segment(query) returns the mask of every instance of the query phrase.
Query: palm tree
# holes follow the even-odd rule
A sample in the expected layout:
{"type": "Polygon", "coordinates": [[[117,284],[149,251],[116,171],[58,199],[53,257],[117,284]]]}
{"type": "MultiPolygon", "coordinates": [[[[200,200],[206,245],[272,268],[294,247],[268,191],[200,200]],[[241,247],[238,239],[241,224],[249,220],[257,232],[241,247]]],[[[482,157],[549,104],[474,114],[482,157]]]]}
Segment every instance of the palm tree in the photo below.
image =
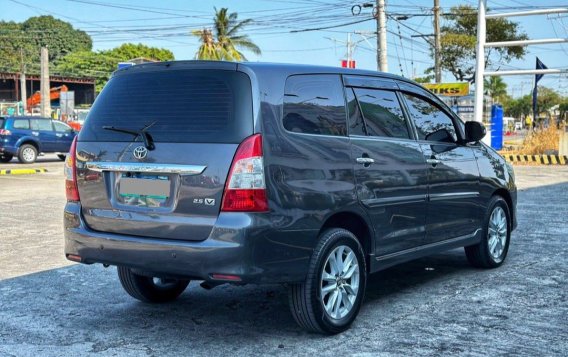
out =
{"type": "Polygon", "coordinates": [[[500,102],[507,93],[507,84],[503,81],[501,77],[493,76],[484,80],[485,94],[489,95],[493,98],[495,102],[500,102]]]}
{"type": "Polygon", "coordinates": [[[243,53],[239,49],[249,50],[255,54],[260,55],[261,51],[259,47],[251,41],[248,35],[239,35],[238,33],[243,27],[252,22],[252,19],[247,19],[239,22],[237,19],[238,14],[234,12],[229,14],[227,8],[222,8],[218,11],[215,7],[214,32],[210,29],[205,29],[192,31],[193,35],[199,37],[201,44],[195,56],[196,59],[209,60],[243,61],[247,60],[243,53]]]}

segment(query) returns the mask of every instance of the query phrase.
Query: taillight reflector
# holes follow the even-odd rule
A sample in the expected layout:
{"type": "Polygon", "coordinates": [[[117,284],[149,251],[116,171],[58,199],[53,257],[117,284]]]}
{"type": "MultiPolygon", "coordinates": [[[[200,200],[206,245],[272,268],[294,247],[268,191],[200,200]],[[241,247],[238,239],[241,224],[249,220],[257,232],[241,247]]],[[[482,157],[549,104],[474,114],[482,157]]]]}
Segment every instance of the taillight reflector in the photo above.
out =
{"type": "Polygon", "coordinates": [[[0,135],[8,136],[11,135],[11,131],[6,129],[0,129],[0,135]]]}
{"type": "Polygon", "coordinates": [[[65,161],[65,166],[64,170],[65,176],[65,186],[66,196],[68,201],[80,201],[80,199],[77,184],[76,158],[77,136],[75,136],[65,161]]]}
{"type": "Polygon", "coordinates": [[[266,190],[262,146],[262,136],[258,133],[247,138],[239,145],[232,163],[226,183],[221,209],[223,211],[260,212],[264,212],[268,211],[268,203],[266,194],[266,190]]]}

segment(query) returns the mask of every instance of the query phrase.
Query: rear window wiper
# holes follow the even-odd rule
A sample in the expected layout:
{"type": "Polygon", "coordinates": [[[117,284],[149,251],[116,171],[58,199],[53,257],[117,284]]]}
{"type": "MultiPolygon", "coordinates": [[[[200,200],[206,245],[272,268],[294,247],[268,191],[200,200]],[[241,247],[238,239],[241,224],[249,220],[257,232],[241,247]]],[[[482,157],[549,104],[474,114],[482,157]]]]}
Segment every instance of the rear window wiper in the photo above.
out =
{"type": "Polygon", "coordinates": [[[152,136],[146,131],[151,127],[157,122],[155,121],[145,126],[141,130],[136,130],[121,128],[113,126],[105,126],[101,127],[105,130],[108,130],[118,132],[130,134],[135,136],[134,141],[137,137],[141,136],[143,139],[145,147],[149,150],[154,150],[155,148],[154,142],[152,136]]]}

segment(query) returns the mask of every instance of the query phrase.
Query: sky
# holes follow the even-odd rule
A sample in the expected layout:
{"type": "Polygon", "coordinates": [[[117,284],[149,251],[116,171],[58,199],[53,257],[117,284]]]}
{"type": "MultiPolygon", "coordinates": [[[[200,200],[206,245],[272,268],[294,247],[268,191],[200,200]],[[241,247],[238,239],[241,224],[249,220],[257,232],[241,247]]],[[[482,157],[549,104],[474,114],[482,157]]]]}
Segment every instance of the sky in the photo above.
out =
{"type": "MultiPolygon", "coordinates": [[[[351,7],[370,1],[321,0],[152,0],[0,0],[0,20],[21,22],[32,16],[49,15],[71,23],[74,27],[85,31],[92,36],[94,50],[110,49],[125,42],[140,43],[172,50],[177,60],[193,59],[199,45],[198,38],[191,35],[192,30],[211,27],[214,10],[224,7],[239,14],[239,19],[253,19],[252,24],[244,28],[243,34],[247,34],[263,50],[260,56],[245,52],[249,61],[300,63],[339,66],[341,59],[346,58],[346,41],[350,32],[352,41],[357,42],[353,56],[358,68],[376,70],[376,38],[364,32],[376,31],[376,23],[371,15],[372,9],[363,7],[357,16],[358,7],[351,7]]],[[[423,75],[424,70],[433,65],[425,38],[411,36],[433,33],[431,10],[434,0],[387,0],[386,10],[388,15],[387,32],[389,72],[410,78],[423,75]],[[409,16],[406,20],[394,20],[401,15],[409,16]]],[[[568,38],[568,14],[512,18],[531,39],[556,38],[568,38]]],[[[568,44],[559,44],[531,46],[524,59],[501,65],[498,69],[534,69],[536,55],[550,68],[568,68],[568,44]]],[[[525,10],[540,7],[568,7],[568,0],[497,0],[487,0],[488,8],[495,12],[509,12],[519,8],[525,10]]],[[[515,97],[530,93],[534,76],[502,77],[508,84],[509,93],[515,97]]],[[[546,75],[538,84],[554,88],[568,96],[568,74],[559,75],[546,75]]],[[[442,11],[447,12],[453,6],[466,4],[478,8],[476,0],[440,0],[442,11]]],[[[448,83],[456,80],[450,73],[443,73],[443,80],[448,83]]]]}

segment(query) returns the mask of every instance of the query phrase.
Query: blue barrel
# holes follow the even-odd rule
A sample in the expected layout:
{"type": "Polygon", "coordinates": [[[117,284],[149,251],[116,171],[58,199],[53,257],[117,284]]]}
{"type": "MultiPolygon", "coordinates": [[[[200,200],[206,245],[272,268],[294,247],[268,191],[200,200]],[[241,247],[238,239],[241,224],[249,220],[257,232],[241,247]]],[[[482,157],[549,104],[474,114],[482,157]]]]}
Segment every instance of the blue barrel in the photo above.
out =
{"type": "Polygon", "coordinates": [[[491,147],[497,150],[501,150],[503,147],[503,110],[502,106],[498,105],[492,105],[491,114],[491,147]]]}

